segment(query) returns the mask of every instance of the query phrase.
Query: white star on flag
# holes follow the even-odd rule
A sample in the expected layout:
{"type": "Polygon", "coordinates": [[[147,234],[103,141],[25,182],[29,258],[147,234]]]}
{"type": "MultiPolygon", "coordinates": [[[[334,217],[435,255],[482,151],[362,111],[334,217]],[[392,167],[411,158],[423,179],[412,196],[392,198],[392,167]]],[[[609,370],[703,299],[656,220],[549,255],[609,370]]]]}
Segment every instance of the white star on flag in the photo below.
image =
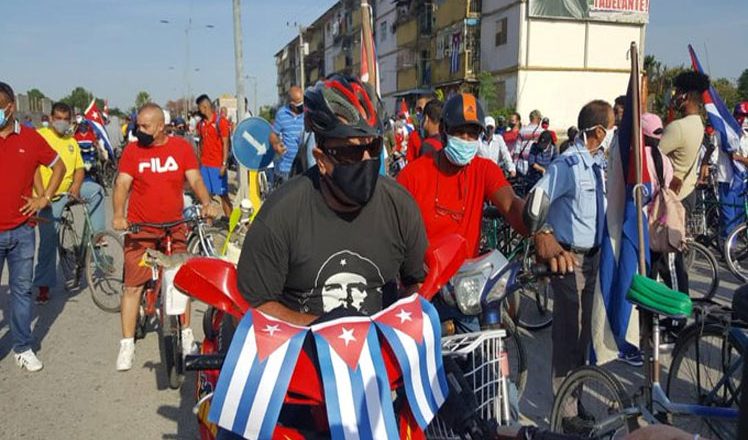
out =
{"type": "Polygon", "coordinates": [[[395,315],[395,316],[399,318],[401,322],[401,324],[405,322],[406,321],[412,321],[411,317],[412,313],[407,312],[403,309],[401,309],[399,314],[395,315]]]}
{"type": "Polygon", "coordinates": [[[345,341],[346,348],[351,341],[356,341],[356,339],[353,335],[353,330],[351,329],[342,328],[342,332],[340,336],[337,337],[345,341]]]}
{"type": "Polygon", "coordinates": [[[98,113],[96,112],[92,112],[92,115],[94,119],[98,119],[98,113]]]}
{"type": "Polygon", "coordinates": [[[276,332],[280,332],[280,329],[278,325],[270,325],[268,324],[263,330],[264,332],[269,333],[271,337],[275,335],[273,334],[276,332]]]}
{"type": "Polygon", "coordinates": [[[342,265],[340,266],[345,266],[347,265],[347,261],[344,259],[342,259],[340,263],[342,265]]]}

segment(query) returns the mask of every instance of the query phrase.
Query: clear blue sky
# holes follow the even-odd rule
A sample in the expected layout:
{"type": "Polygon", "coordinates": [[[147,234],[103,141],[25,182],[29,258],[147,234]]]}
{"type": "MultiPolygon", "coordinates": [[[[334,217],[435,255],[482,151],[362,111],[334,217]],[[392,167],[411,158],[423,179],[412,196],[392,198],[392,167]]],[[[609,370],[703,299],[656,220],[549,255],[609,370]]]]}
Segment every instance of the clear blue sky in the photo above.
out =
{"type": "MultiPolygon", "coordinates": [[[[192,17],[192,29],[189,40],[192,92],[216,95],[234,92],[232,0],[61,0],[2,0],[3,21],[0,25],[0,80],[7,81],[20,93],[36,86],[54,99],[61,98],[80,85],[109,100],[111,106],[130,107],[138,90],[146,90],[159,104],[185,94],[186,27],[188,18],[192,17]]],[[[748,65],[748,11],[744,0],[651,0],[650,23],[647,29],[646,51],[670,66],[687,62],[686,44],[692,43],[699,54],[703,65],[714,76],[736,79],[748,65]]],[[[335,0],[242,0],[242,13],[245,75],[258,75],[259,105],[276,102],[276,70],[274,56],[295,34],[296,30],[285,23],[298,21],[307,25],[333,4],[335,0]]],[[[252,85],[250,80],[247,95],[252,106],[252,85]]]]}

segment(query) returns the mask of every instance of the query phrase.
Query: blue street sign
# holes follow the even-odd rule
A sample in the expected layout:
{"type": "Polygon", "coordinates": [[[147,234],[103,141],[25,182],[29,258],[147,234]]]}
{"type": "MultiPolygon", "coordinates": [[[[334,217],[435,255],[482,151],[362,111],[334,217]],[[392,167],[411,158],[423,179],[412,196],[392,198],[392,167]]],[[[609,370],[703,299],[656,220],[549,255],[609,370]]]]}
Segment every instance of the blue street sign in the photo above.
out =
{"type": "Polygon", "coordinates": [[[236,128],[232,141],[233,143],[233,154],[237,162],[250,170],[257,170],[265,168],[271,163],[275,155],[275,152],[270,143],[269,139],[272,128],[270,124],[264,119],[257,117],[251,117],[240,122],[236,128]]]}

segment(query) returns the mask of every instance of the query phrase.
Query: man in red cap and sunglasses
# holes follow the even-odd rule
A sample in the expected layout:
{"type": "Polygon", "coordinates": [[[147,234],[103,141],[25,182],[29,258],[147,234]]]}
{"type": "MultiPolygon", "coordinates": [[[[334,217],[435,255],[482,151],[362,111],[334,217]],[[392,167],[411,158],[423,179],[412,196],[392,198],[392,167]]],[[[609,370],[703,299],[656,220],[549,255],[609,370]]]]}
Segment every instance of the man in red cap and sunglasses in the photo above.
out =
{"type": "Polygon", "coordinates": [[[314,134],[317,147],[312,151],[317,165],[282,186],[265,201],[245,239],[237,270],[239,290],[252,306],[265,313],[293,324],[308,325],[320,316],[330,312],[370,315],[379,311],[399,297],[398,283],[411,293],[425,277],[423,264],[427,241],[418,206],[404,189],[391,179],[380,177],[380,155],[383,144],[383,130],[379,115],[381,105],[371,87],[354,77],[334,74],[305,91],[304,102],[308,128],[314,134]]]}

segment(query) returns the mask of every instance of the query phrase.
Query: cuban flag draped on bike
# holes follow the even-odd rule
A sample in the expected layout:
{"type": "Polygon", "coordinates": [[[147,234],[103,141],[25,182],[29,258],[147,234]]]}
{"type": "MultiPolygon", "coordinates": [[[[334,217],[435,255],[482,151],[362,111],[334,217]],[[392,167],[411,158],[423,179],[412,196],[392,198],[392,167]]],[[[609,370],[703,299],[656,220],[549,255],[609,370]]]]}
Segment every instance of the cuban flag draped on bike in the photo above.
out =
{"type": "Polygon", "coordinates": [[[402,371],[406,393],[411,411],[421,428],[425,429],[445,400],[448,394],[448,388],[442,362],[441,343],[441,329],[438,314],[432,305],[419,295],[413,295],[397,302],[385,310],[373,316],[374,321],[393,350],[402,371]]]}
{"type": "Polygon", "coordinates": [[[217,383],[209,415],[210,421],[247,439],[256,440],[271,439],[277,423],[287,389],[306,335],[309,329],[288,324],[270,317],[253,309],[243,317],[234,335],[217,383]]]}
{"type": "Polygon", "coordinates": [[[650,258],[648,224],[644,210],[637,212],[634,194],[636,183],[636,165],[634,157],[634,136],[641,138],[642,184],[646,190],[645,194],[651,194],[651,184],[641,130],[634,134],[633,118],[641,113],[634,108],[634,93],[640,94],[632,73],[627,94],[623,120],[617,132],[617,142],[614,142],[609,155],[607,173],[607,211],[600,257],[598,287],[593,303],[592,326],[592,362],[603,363],[615,359],[619,352],[628,353],[636,349],[639,342],[639,329],[637,316],[631,303],[626,300],[626,294],[634,275],[638,272],[639,250],[637,215],[643,217],[645,253],[648,267],[650,258]]]}
{"type": "MultiPolygon", "coordinates": [[[[742,131],[737,121],[722,100],[717,92],[711,84],[709,89],[703,93],[703,97],[705,108],[710,122],[712,126],[719,135],[719,145],[721,150],[729,155],[739,151],[741,133],[742,131]]],[[[731,184],[731,190],[735,192],[740,193],[745,190],[745,181],[748,176],[748,172],[744,165],[732,159],[733,177],[731,184]]],[[[688,48],[692,64],[694,70],[704,74],[703,69],[698,59],[692,46],[689,44],[688,48]]]]}
{"type": "Polygon", "coordinates": [[[351,317],[311,326],[315,338],[323,385],[328,419],[332,440],[398,440],[399,436],[391,396],[389,383],[375,327],[368,317],[351,317]]]}
{"type": "Polygon", "coordinates": [[[98,138],[102,140],[109,156],[109,158],[113,160],[114,154],[112,146],[107,132],[105,128],[104,120],[102,114],[99,110],[95,100],[95,98],[85,111],[84,116],[89,123],[90,126],[92,126],[98,137],[98,138]]]}

